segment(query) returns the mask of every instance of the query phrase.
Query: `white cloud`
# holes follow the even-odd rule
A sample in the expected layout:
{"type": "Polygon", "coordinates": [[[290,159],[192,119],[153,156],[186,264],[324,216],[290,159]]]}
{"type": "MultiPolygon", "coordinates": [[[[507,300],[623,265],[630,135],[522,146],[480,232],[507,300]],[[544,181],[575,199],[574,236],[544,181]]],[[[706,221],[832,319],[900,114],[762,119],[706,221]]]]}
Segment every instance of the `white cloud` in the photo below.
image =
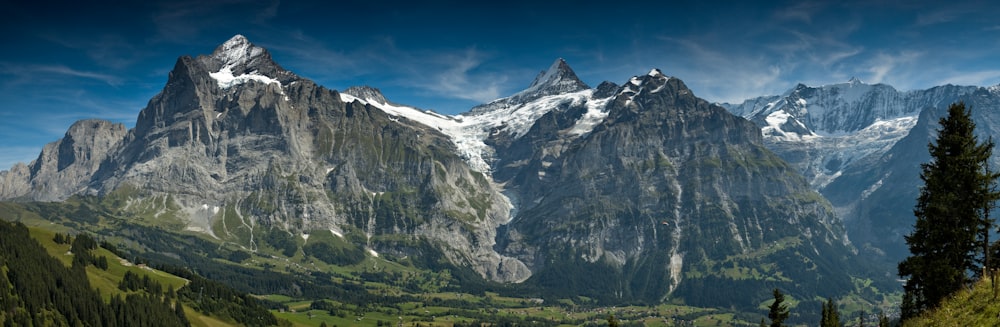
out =
{"type": "Polygon", "coordinates": [[[918,61],[923,53],[910,50],[906,50],[895,54],[879,53],[874,57],[869,59],[867,63],[869,76],[866,80],[870,83],[893,83],[885,78],[895,72],[894,81],[902,81],[901,74],[895,70],[909,71],[912,65],[918,61]]]}
{"type": "Polygon", "coordinates": [[[421,83],[417,86],[441,96],[483,102],[487,102],[501,97],[501,85],[508,79],[503,76],[496,76],[492,74],[478,74],[473,71],[483,63],[482,56],[472,48],[463,54],[452,54],[443,56],[440,62],[445,64],[444,71],[436,75],[430,84],[421,83]]]}

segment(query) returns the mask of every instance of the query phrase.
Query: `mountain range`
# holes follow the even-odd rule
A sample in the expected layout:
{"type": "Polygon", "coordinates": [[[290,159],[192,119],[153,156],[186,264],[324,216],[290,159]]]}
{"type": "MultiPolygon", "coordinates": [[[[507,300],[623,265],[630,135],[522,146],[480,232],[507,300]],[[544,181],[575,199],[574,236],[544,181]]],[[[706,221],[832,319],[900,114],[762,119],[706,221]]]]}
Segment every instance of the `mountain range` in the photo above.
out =
{"type": "Polygon", "coordinates": [[[613,303],[677,301],[694,305],[755,309],[778,286],[804,302],[856,292],[859,280],[869,280],[884,291],[894,290],[894,272],[873,268],[872,261],[886,263],[899,258],[902,237],[913,220],[908,216],[919,186],[918,169],[938,118],[948,103],[963,100],[972,105],[983,136],[995,134],[991,108],[996,108],[1000,88],[949,86],[906,92],[858,81],[819,87],[799,85],[785,94],[751,99],[741,104],[714,104],[697,97],[681,80],[656,69],[626,79],[621,85],[607,81],[593,88],[582,82],[564,60],[558,59],[521,92],[473,108],[459,115],[445,115],[392,102],[375,87],[359,86],[340,91],[328,89],[279,66],[266,50],[237,35],[208,55],[179,57],[162,91],[140,111],[134,129],[100,120],[77,121],[62,139],[45,146],[36,161],[0,172],[0,199],[19,201],[59,201],[75,196],[114,198],[118,212],[137,220],[169,222],[171,226],[254,251],[275,235],[300,237],[307,242],[311,233],[327,232],[386,260],[425,257],[472,271],[489,281],[530,285],[560,297],[584,296],[613,303]]]}
{"type": "MultiPolygon", "coordinates": [[[[815,87],[800,84],[782,95],[753,98],[739,104],[723,104],[727,109],[756,123],[761,129],[766,146],[792,165],[810,180],[811,186],[831,202],[847,228],[849,237],[855,245],[882,263],[893,266],[909,253],[902,238],[910,231],[914,221],[913,212],[921,182],[919,178],[920,164],[930,161],[927,146],[936,134],[938,120],[944,116],[949,105],[961,101],[970,106],[978,126],[978,136],[982,141],[999,131],[997,106],[1000,102],[1000,86],[986,87],[945,85],[923,90],[899,91],[886,84],[867,84],[853,77],[849,82],[815,87]]],[[[1000,162],[1000,157],[994,156],[990,162],[994,165],[1000,162]]]]}

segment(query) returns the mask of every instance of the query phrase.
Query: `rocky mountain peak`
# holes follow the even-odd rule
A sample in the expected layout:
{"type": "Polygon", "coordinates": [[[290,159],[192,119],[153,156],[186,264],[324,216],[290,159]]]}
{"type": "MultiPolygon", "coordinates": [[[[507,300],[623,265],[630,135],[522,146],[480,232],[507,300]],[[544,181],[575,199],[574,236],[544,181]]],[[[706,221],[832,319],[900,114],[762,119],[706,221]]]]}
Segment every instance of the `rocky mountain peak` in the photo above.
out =
{"type": "Polygon", "coordinates": [[[493,111],[506,108],[516,107],[546,96],[571,93],[591,89],[588,85],[581,81],[564,59],[559,58],[546,70],[539,73],[528,88],[508,97],[495,100],[486,104],[480,105],[473,108],[470,112],[474,114],[493,111]]]}
{"type": "Polygon", "coordinates": [[[211,56],[221,61],[225,67],[232,67],[247,63],[266,54],[266,50],[260,47],[254,45],[242,35],[237,34],[216,48],[211,56]]]}
{"type": "Polygon", "coordinates": [[[525,92],[537,92],[553,94],[573,92],[590,88],[580,80],[564,59],[559,58],[545,71],[540,72],[525,92]]]}
{"type": "Polygon", "coordinates": [[[853,85],[865,84],[863,81],[856,77],[851,77],[848,82],[848,84],[853,85]]]}
{"type": "Polygon", "coordinates": [[[236,35],[214,49],[212,55],[199,57],[199,61],[206,67],[212,77],[217,81],[220,88],[226,89],[232,86],[252,80],[268,83],[278,82],[283,85],[299,77],[283,68],[272,60],[270,53],[265,49],[252,43],[242,35],[236,35]]]}
{"type": "Polygon", "coordinates": [[[388,100],[384,96],[379,89],[365,85],[361,86],[352,86],[342,92],[342,93],[350,95],[368,102],[372,102],[380,104],[387,104],[388,100]]]}

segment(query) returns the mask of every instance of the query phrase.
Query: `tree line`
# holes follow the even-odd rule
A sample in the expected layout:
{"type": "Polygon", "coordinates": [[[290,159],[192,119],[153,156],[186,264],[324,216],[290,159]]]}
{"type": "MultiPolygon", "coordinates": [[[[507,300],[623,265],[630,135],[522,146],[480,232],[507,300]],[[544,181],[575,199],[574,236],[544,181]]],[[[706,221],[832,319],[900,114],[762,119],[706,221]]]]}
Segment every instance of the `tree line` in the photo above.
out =
{"type": "MultiPolygon", "coordinates": [[[[45,248],[30,236],[28,229],[23,224],[0,221],[0,323],[7,326],[189,326],[187,319],[178,315],[169,300],[136,294],[130,294],[124,298],[120,296],[113,297],[110,303],[102,301],[99,291],[92,288],[87,278],[86,266],[96,261],[90,251],[96,247],[96,242],[86,236],[78,236],[72,244],[74,258],[70,267],[66,267],[62,262],[48,254],[45,248]]],[[[106,269],[106,257],[103,261],[106,269]]]]}

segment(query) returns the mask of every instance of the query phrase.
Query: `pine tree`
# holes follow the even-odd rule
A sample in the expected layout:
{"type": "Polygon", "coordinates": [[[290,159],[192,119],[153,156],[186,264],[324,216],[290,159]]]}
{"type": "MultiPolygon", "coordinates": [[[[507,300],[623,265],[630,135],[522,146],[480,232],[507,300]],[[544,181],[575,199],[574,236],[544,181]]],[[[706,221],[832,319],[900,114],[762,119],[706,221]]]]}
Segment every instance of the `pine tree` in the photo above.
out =
{"type": "Polygon", "coordinates": [[[619,322],[615,317],[613,314],[610,314],[607,319],[609,327],[619,327],[619,322]]]}
{"type": "Polygon", "coordinates": [[[821,318],[820,327],[840,327],[839,312],[835,303],[832,298],[828,298],[826,303],[822,307],[822,314],[821,318]]]}
{"type": "Polygon", "coordinates": [[[877,326],[882,327],[889,327],[890,324],[889,319],[885,313],[880,308],[878,315],[879,325],[877,326]]]}
{"type": "Polygon", "coordinates": [[[948,295],[971,283],[971,277],[981,271],[977,265],[986,261],[988,245],[988,234],[994,224],[986,212],[999,197],[993,187],[999,175],[988,170],[987,162],[992,152],[992,140],[980,143],[974,134],[975,124],[964,104],[960,102],[949,106],[947,116],[941,119],[936,142],[928,145],[932,162],[922,164],[921,178],[924,182],[914,212],[916,218],[913,233],[904,237],[912,255],[898,265],[900,277],[907,278],[902,306],[902,319],[913,317],[927,309],[935,307],[948,295]]]}
{"type": "Polygon", "coordinates": [[[774,301],[769,307],[769,311],[768,316],[771,320],[770,327],[783,327],[785,326],[783,322],[788,318],[790,313],[787,307],[784,303],[784,296],[779,289],[775,288],[773,291],[774,301]]]}

